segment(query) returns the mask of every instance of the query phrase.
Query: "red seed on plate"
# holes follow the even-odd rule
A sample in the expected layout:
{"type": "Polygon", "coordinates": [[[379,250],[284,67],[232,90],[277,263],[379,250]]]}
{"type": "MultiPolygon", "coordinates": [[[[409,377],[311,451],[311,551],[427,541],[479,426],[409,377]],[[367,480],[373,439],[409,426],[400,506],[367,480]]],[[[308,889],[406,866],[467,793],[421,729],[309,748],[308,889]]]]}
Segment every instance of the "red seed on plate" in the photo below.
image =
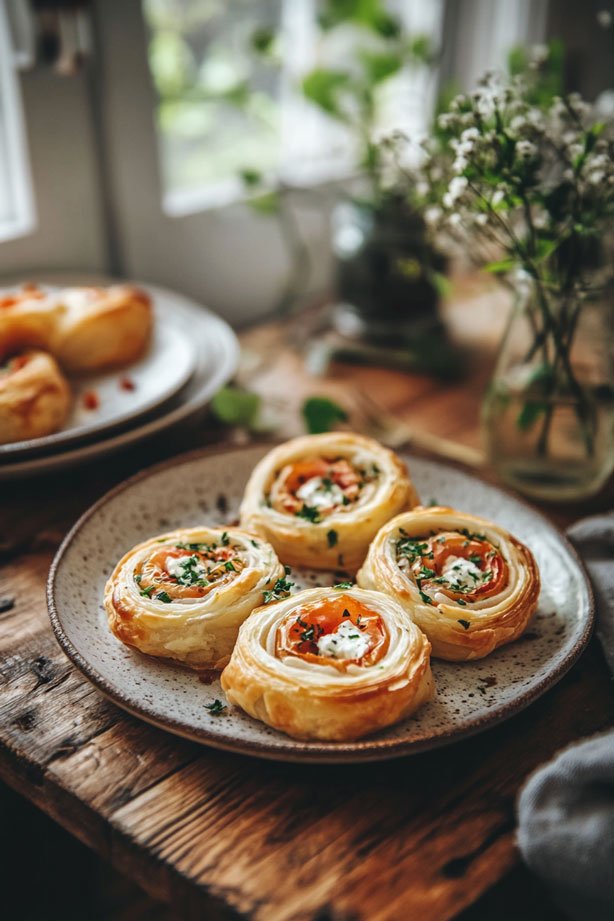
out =
{"type": "Polygon", "coordinates": [[[86,391],[83,395],[83,404],[86,409],[90,410],[94,410],[98,408],[100,401],[98,396],[95,391],[86,391]]]}
{"type": "Polygon", "coordinates": [[[127,375],[120,377],[119,384],[120,388],[126,391],[133,391],[136,389],[136,385],[134,381],[127,375]]]}

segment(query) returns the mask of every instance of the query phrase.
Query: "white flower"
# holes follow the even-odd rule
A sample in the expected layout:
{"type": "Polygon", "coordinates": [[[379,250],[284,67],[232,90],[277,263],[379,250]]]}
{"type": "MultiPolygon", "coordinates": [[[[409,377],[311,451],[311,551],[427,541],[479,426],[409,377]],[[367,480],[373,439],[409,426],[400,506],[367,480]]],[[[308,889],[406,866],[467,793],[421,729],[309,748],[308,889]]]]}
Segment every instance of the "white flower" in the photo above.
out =
{"type": "Polygon", "coordinates": [[[459,213],[454,213],[449,215],[447,219],[448,223],[455,228],[461,224],[461,217],[459,213]]]}
{"type": "Polygon", "coordinates": [[[457,119],[455,115],[450,113],[443,113],[438,116],[437,122],[439,127],[443,130],[447,130],[453,127],[456,123],[457,119]]]}
{"type": "Polygon", "coordinates": [[[531,50],[531,57],[535,62],[539,63],[543,63],[548,59],[549,55],[549,49],[547,45],[543,44],[538,44],[533,46],[531,50]]]}
{"type": "Polygon", "coordinates": [[[510,127],[513,132],[518,133],[525,129],[528,125],[526,117],[523,115],[517,115],[512,119],[510,123],[510,127]]]}
{"type": "Polygon", "coordinates": [[[605,171],[601,170],[594,170],[587,175],[587,179],[588,183],[594,185],[598,185],[604,180],[605,176],[605,171]]]}
{"type": "Polygon", "coordinates": [[[488,222],[488,215],[482,212],[475,216],[475,223],[479,226],[485,226],[488,222]]]}
{"type": "Polygon", "coordinates": [[[453,163],[453,168],[454,172],[458,173],[462,173],[466,168],[468,164],[468,160],[462,156],[457,156],[453,163]]]}
{"type": "Polygon", "coordinates": [[[468,185],[468,181],[466,177],[462,176],[458,176],[451,179],[448,189],[448,194],[453,204],[459,197],[461,197],[468,185]]]}
{"type": "Polygon", "coordinates": [[[537,146],[528,140],[520,140],[516,146],[516,151],[519,156],[524,159],[532,159],[537,153],[537,146]]]}
{"type": "Polygon", "coordinates": [[[433,206],[426,209],[424,213],[424,218],[427,224],[434,225],[438,223],[442,216],[442,210],[437,206],[433,206]]]}
{"type": "Polygon", "coordinates": [[[535,128],[543,128],[544,124],[544,118],[543,114],[539,109],[535,108],[530,108],[526,114],[526,117],[529,124],[535,128]]]}
{"type": "Polygon", "coordinates": [[[499,189],[494,192],[491,201],[491,205],[494,207],[498,206],[502,202],[504,198],[504,194],[503,190],[499,189]]]}
{"type": "Polygon", "coordinates": [[[575,143],[568,146],[567,151],[568,155],[572,160],[579,156],[583,153],[584,149],[583,144],[575,143]]]}
{"type": "Polygon", "coordinates": [[[480,135],[478,128],[474,126],[466,129],[462,132],[460,140],[464,143],[470,141],[474,141],[479,139],[480,135]]]}

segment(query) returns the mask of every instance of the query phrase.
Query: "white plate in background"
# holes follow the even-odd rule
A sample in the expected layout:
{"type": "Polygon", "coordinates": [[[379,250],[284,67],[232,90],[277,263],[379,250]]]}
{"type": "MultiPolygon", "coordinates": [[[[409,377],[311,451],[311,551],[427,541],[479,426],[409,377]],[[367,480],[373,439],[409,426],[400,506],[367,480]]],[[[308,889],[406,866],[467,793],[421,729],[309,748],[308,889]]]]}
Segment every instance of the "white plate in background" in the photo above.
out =
{"type": "Polygon", "coordinates": [[[52,450],[13,461],[0,455],[0,480],[40,474],[59,470],[101,457],[142,440],[190,418],[203,409],[214,395],[235,373],[239,356],[239,344],[231,327],[213,312],[183,296],[159,287],[135,282],[153,296],[159,315],[172,317],[172,323],[191,344],[195,361],[194,372],[180,392],[163,404],[161,411],[144,419],[138,417],[129,428],[125,424],[120,431],[108,432],[96,440],[92,435],[83,443],[61,450],[52,450]]]}

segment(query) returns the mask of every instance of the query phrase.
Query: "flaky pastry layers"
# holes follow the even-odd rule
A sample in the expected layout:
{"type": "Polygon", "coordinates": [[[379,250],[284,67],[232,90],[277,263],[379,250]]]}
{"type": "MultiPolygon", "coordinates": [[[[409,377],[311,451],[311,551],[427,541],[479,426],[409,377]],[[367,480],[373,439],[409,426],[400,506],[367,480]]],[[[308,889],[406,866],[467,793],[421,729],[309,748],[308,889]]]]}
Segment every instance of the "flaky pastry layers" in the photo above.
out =
{"type": "Polygon", "coordinates": [[[22,348],[38,348],[51,352],[64,368],[71,372],[92,372],[129,363],[140,357],[150,338],[152,323],[152,309],[149,294],[131,285],[115,285],[108,287],[78,287],[48,292],[29,284],[20,291],[0,299],[0,359],[22,348]]]}
{"type": "Polygon", "coordinates": [[[298,739],[340,741],[357,739],[393,724],[410,715],[434,695],[434,685],[430,668],[430,645],[426,637],[408,617],[395,600],[381,593],[354,588],[316,588],[303,591],[255,611],[242,625],[229,663],[222,674],[221,683],[228,700],[255,718],[298,739]]]}
{"type": "Polygon", "coordinates": [[[370,542],[382,525],[393,516],[417,503],[418,498],[405,466],[395,454],[372,439],[350,433],[334,432],[326,434],[298,437],[273,449],[256,466],[247,484],[240,512],[242,526],[261,534],[273,545],[282,559],[289,564],[327,570],[344,570],[354,573],[364,559],[370,542]]]}
{"type": "Polygon", "coordinates": [[[264,541],[237,528],[220,529],[200,527],[178,530],[152,538],[127,552],[117,565],[106,586],[104,602],[111,631],[123,642],[147,654],[176,660],[196,669],[222,668],[232,651],[240,625],[255,607],[262,604],[284,579],[285,571],[271,546],[264,541]]]}
{"type": "Polygon", "coordinates": [[[41,351],[31,350],[14,356],[0,366],[0,445],[39,437],[53,433],[61,427],[68,414],[71,398],[69,387],[56,362],[51,356],[41,351]]]}
{"type": "Polygon", "coordinates": [[[482,658],[498,647],[517,639],[523,632],[537,608],[540,590],[540,576],[535,560],[529,549],[500,526],[481,518],[446,507],[418,508],[394,518],[379,531],[357,576],[360,586],[385,592],[398,601],[430,639],[434,656],[450,660],[465,660],[482,658]]]}

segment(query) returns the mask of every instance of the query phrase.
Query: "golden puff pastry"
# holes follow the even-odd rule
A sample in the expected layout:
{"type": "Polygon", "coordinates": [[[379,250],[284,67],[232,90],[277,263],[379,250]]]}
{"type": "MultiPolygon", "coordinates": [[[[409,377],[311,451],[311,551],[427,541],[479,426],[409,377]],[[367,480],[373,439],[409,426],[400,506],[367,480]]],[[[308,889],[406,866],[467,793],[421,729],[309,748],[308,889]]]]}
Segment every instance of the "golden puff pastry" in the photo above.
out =
{"type": "Polygon", "coordinates": [[[430,668],[430,643],[396,601],[382,593],[353,588],[310,588],[258,610],[243,623],[229,663],[222,674],[221,683],[228,700],[255,718],[297,739],[339,741],[354,740],[391,725],[410,715],[433,696],[434,686],[430,668]]]}
{"type": "Polygon", "coordinates": [[[133,362],[141,356],[149,340],[152,326],[152,309],[150,296],[138,288],[127,285],[115,285],[108,288],[79,288],[67,289],[56,296],[58,308],[57,318],[49,343],[49,348],[68,371],[81,373],[96,371],[133,362]]]}
{"type": "Polygon", "coordinates": [[[370,542],[382,525],[394,515],[415,505],[418,499],[405,466],[396,455],[372,439],[350,433],[334,432],[326,434],[299,437],[275,448],[257,464],[247,484],[240,512],[242,526],[259,533],[271,542],[282,559],[289,564],[327,570],[344,570],[354,573],[364,559],[370,542]]]}
{"type": "Polygon", "coordinates": [[[130,363],[141,356],[149,340],[152,326],[152,311],[151,300],[146,292],[130,285],[115,285],[108,288],[96,287],[78,287],[46,292],[34,285],[28,285],[20,291],[0,299],[0,359],[22,348],[40,348],[51,353],[68,372],[93,372],[130,363]]]}
{"type": "Polygon", "coordinates": [[[234,645],[239,627],[253,609],[268,599],[286,593],[285,570],[269,544],[239,529],[231,528],[227,530],[200,527],[174,531],[148,540],[127,552],[117,565],[106,586],[104,601],[110,628],[120,641],[151,655],[176,660],[195,669],[221,668],[226,663],[234,645]]]}
{"type": "Polygon", "coordinates": [[[68,385],[54,359],[44,352],[33,350],[12,357],[0,367],[0,444],[15,442],[40,437],[57,431],[65,421],[70,407],[71,397],[68,385]]]}
{"type": "Polygon", "coordinates": [[[45,292],[36,285],[29,284],[23,286],[21,290],[0,297],[0,360],[25,349],[48,349],[58,317],[58,306],[45,292]]]}
{"type": "Polygon", "coordinates": [[[486,520],[445,507],[418,508],[398,516],[383,527],[374,540],[356,580],[362,587],[387,592],[402,605],[431,641],[434,656],[453,661],[483,658],[497,648],[516,639],[521,635],[537,608],[540,590],[540,578],[536,562],[530,550],[501,527],[486,520]]]}

